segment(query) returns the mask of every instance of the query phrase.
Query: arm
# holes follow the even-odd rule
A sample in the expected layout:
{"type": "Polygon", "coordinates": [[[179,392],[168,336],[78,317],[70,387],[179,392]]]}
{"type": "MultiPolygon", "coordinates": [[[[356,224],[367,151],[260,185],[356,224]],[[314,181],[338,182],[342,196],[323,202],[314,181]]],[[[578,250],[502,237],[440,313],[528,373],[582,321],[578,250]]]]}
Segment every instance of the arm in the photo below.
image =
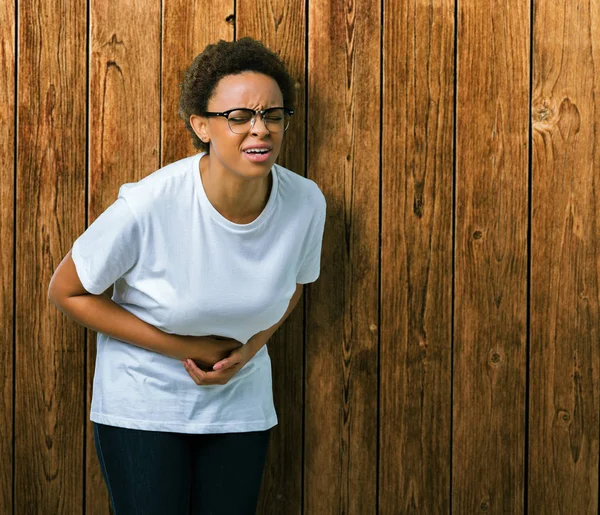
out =
{"type": "MultiPolygon", "coordinates": [[[[248,347],[250,358],[254,356],[267,342],[292,312],[298,303],[303,293],[303,284],[298,284],[297,282],[295,291],[290,301],[287,310],[279,321],[272,326],[252,336],[245,345],[248,347]]],[[[219,363],[222,363],[227,360],[223,360],[219,363]]]]}
{"type": "MultiPolygon", "coordinates": [[[[122,341],[177,359],[184,359],[199,354],[200,337],[183,337],[162,332],[157,328],[143,321],[116,303],[105,294],[95,295],[90,293],[85,290],[78,276],[70,251],[57,268],[50,282],[48,293],[49,299],[64,313],[77,322],[86,327],[122,341]]],[[[218,344],[221,351],[213,362],[219,359],[238,346],[239,342],[234,346],[224,341],[218,344]]],[[[211,353],[209,348],[205,354],[211,353]]]]}

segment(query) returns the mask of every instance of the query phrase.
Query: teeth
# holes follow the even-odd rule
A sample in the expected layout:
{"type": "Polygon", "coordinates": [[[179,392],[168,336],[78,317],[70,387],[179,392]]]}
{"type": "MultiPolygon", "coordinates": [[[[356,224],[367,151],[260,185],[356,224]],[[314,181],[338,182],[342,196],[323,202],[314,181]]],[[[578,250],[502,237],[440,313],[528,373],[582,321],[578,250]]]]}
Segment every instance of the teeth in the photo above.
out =
{"type": "Polygon", "coordinates": [[[245,151],[249,153],[264,153],[268,152],[268,149],[249,149],[245,151]]]}

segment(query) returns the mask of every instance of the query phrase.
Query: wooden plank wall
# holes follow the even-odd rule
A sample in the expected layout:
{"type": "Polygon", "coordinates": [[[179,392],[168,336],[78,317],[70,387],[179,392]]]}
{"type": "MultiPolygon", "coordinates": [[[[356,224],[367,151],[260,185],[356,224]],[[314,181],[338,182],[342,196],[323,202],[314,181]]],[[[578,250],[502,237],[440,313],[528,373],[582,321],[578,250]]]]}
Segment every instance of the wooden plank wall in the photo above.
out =
{"type": "Polygon", "coordinates": [[[600,329],[599,324],[600,216],[600,114],[598,93],[600,85],[600,5],[595,0],[579,1],[560,0],[551,4],[539,1],[534,16],[532,112],[533,132],[531,226],[530,365],[530,416],[529,509],[533,512],[536,506],[553,507],[555,513],[598,513],[599,421],[599,381],[600,329]]]}
{"type": "Polygon", "coordinates": [[[7,0],[0,5],[0,360],[0,457],[0,513],[109,514],[109,500],[95,453],[89,414],[96,338],[62,316],[46,299],[48,279],[75,239],[115,198],[120,184],[140,179],[157,168],[195,152],[177,114],[179,86],[186,68],[207,43],[253,36],[283,55],[297,84],[296,114],[279,162],[318,183],[329,201],[320,277],[269,344],[279,424],[273,434],[259,505],[260,514],[585,514],[598,513],[600,342],[600,82],[600,3],[593,0],[491,0],[358,0],[340,3],[321,0],[110,0],[7,0]]]}
{"type": "Polygon", "coordinates": [[[17,4],[17,118],[15,234],[15,252],[14,413],[13,507],[15,513],[78,513],[83,506],[84,432],[85,347],[83,329],[68,321],[58,310],[51,308],[47,299],[47,287],[53,272],[76,237],[85,227],[86,163],[86,3],[61,0],[52,3],[35,0],[20,0],[17,4]]]}
{"type": "Polygon", "coordinates": [[[455,7],[452,1],[423,4],[394,0],[384,4],[382,135],[381,286],[379,456],[379,507],[382,514],[413,513],[448,513],[450,506],[451,451],[452,267],[453,238],[452,233],[455,7]]]}
{"type": "Polygon", "coordinates": [[[528,147],[530,10],[527,0],[459,3],[458,14],[456,128],[454,315],[454,340],[453,427],[452,450],[453,458],[452,509],[459,513],[520,513],[524,502],[524,456],[526,439],[525,416],[526,403],[527,307],[528,147]]]}
{"type": "Polygon", "coordinates": [[[11,513],[13,506],[13,491],[14,452],[13,445],[14,390],[13,386],[14,370],[14,319],[14,188],[16,139],[15,134],[16,107],[15,102],[16,71],[15,5],[12,0],[8,0],[0,5],[0,19],[5,20],[0,26],[0,243],[0,315],[2,322],[0,326],[0,422],[2,429],[2,437],[0,441],[0,503],[11,513]]]}
{"type": "Polygon", "coordinates": [[[380,43],[379,33],[381,8],[379,1],[359,0],[346,4],[331,2],[309,2],[308,33],[308,175],[320,185],[329,203],[322,262],[324,276],[308,290],[306,328],[305,366],[304,513],[369,513],[376,505],[377,491],[378,286],[379,256],[380,43]]]}

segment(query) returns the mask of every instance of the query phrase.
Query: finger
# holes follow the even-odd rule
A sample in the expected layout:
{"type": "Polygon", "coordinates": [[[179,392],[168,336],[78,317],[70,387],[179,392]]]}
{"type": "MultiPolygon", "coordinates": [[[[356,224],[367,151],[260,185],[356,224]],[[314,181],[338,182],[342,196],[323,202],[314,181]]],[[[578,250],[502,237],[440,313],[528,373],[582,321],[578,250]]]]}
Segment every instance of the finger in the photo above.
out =
{"type": "Polygon", "coordinates": [[[216,370],[221,370],[221,371],[232,367],[240,363],[241,361],[240,359],[233,356],[229,356],[229,357],[222,360],[218,362],[213,366],[213,370],[218,371],[216,370]]]}
{"type": "Polygon", "coordinates": [[[218,362],[213,365],[213,370],[222,370],[228,368],[229,364],[229,360],[225,359],[218,362]]]}
{"type": "Polygon", "coordinates": [[[192,371],[190,366],[187,360],[183,360],[182,363],[185,369],[188,374],[196,384],[198,384],[198,380],[195,376],[195,375],[192,371]]]}
{"type": "Polygon", "coordinates": [[[226,369],[222,369],[214,371],[209,371],[205,373],[205,378],[204,380],[205,384],[218,384],[223,385],[228,383],[231,379],[239,370],[239,364],[237,365],[233,365],[226,369]]]}
{"type": "Polygon", "coordinates": [[[205,377],[206,373],[199,368],[197,366],[191,359],[184,360],[184,365],[188,373],[192,378],[198,385],[203,384],[205,377]]]}
{"type": "Polygon", "coordinates": [[[239,349],[235,349],[226,357],[219,361],[213,365],[213,370],[224,370],[232,367],[236,365],[241,363],[243,357],[241,352],[239,349]]]}
{"type": "Polygon", "coordinates": [[[225,371],[225,373],[222,371],[204,371],[196,366],[196,365],[193,361],[188,359],[184,363],[186,369],[189,374],[197,385],[221,385],[226,384],[229,380],[234,375],[235,371],[233,367],[225,371]]]}

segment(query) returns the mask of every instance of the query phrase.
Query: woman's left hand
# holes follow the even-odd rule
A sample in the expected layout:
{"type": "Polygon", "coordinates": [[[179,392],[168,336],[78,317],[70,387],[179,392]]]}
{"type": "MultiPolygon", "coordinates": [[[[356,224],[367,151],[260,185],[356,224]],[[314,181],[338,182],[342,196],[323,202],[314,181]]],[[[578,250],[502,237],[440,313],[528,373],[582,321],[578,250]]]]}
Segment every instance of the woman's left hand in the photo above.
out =
{"type": "Polygon", "coordinates": [[[210,385],[217,384],[224,385],[250,360],[251,356],[247,345],[244,345],[234,350],[225,358],[215,363],[212,370],[204,370],[198,367],[196,363],[191,359],[182,360],[182,362],[187,372],[197,385],[210,385]]]}

